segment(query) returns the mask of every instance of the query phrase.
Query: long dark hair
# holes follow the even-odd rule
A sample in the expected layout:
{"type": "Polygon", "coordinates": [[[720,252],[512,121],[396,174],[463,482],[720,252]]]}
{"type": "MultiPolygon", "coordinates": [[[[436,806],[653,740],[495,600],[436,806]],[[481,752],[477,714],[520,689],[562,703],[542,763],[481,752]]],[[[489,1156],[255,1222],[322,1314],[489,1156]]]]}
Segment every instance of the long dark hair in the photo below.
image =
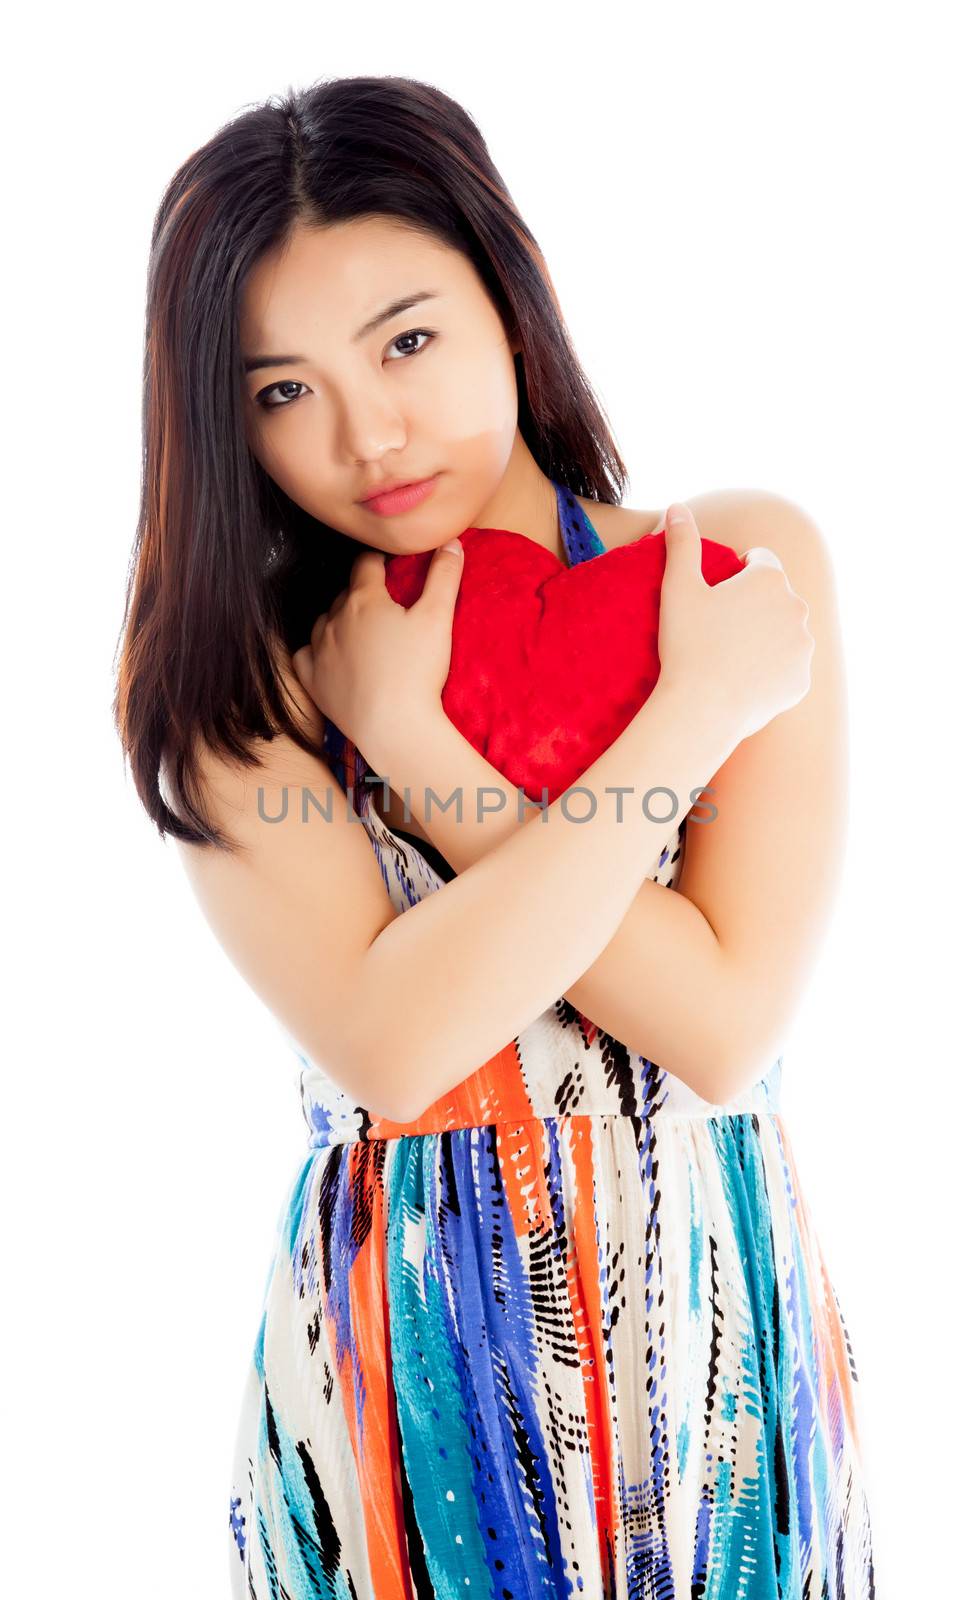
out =
{"type": "Polygon", "coordinates": [[[628,476],[602,412],[576,358],[544,257],[518,212],[472,117],[436,86],[394,75],[329,79],[270,100],[233,118],[180,166],[165,191],[153,223],[146,294],[140,514],[128,572],[114,705],[115,722],[140,800],[160,831],[188,842],[234,849],[205,814],[197,765],[197,739],[248,766],[258,761],[251,743],[285,733],[308,752],[318,753],[292,716],[278,655],[306,644],[315,618],[349,582],[351,564],[364,545],[303,511],[269,478],[247,443],[244,425],[245,386],[238,328],[242,289],[249,269],[299,226],[322,226],[375,215],[398,218],[462,252],[475,266],[509,334],[518,337],[519,431],[546,476],[599,503],[620,504],[628,476]],[[162,797],[162,771],[185,818],[176,814],[162,797]]]}

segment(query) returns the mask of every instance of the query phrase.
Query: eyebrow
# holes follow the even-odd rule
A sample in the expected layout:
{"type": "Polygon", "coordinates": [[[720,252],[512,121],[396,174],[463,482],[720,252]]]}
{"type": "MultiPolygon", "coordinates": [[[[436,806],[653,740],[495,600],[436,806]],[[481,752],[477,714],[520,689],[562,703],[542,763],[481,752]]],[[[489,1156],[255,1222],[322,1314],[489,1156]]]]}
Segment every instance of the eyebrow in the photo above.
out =
{"type": "MultiPolygon", "coordinates": [[[[383,324],[422,302],[439,296],[440,291],[425,290],[417,292],[394,300],[371,318],[353,335],[352,342],[357,343],[383,324]]],[[[278,355],[266,354],[243,359],[245,374],[264,368],[307,363],[308,358],[300,355],[278,355]]]]}

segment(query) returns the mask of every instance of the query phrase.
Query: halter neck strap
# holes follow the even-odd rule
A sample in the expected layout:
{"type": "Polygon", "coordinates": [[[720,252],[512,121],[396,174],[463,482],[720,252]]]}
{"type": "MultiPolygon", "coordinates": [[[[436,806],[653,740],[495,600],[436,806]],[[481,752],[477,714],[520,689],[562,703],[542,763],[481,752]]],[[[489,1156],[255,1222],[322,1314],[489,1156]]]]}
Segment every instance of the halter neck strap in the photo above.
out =
{"type": "Polygon", "coordinates": [[[569,568],[603,553],[606,548],[583,507],[570,489],[553,480],[557,498],[560,530],[569,568]]]}

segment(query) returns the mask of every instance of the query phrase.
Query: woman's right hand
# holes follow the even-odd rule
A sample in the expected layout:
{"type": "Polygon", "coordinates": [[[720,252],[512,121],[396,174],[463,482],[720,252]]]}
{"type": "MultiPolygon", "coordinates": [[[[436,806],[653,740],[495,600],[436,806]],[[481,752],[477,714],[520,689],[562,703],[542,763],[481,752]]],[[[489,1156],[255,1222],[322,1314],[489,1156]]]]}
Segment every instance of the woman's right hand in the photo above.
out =
{"type": "Polygon", "coordinates": [[[383,761],[383,752],[412,727],[424,712],[439,714],[451,657],[453,616],[463,568],[463,547],[458,538],[456,555],[444,545],[434,550],[420,597],[407,608],[391,597],[385,582],[386,553],[371,548],[359,553],[352,565],[349,586],[337,595],[328,611],[317,616],[308,644],[295,651],[291,660],[300,685],[322,713],[353,741],[373,766],[383,761]]]}
{"type": "Polygon", "coordinates": [[[744,553],[745,569],[716,584],[707,584],[701,569],[701,537],[692,511],[685,505],[683,521],[670,520],[671,505],[665,517],[666,562],[661,591],[658,638],[660,685],[694,697],[695,703],[718,707],[737,744],[804,698],[809,689],[815,641],[807,626],[808,604],[791,588],[779,558],[761,546],[744,553]]]}

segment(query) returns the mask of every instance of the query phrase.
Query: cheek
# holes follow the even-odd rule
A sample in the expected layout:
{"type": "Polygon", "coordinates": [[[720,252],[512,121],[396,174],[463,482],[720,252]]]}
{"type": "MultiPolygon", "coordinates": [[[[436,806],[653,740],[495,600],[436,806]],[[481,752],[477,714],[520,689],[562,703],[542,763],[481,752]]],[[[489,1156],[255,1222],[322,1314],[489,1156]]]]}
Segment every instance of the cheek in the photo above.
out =
{"type": "Polygon", "coordinates": [[[517,426],[518,400],[514,364],[505,347],[496,351],[492,350],[449,367],[427,399],[427,410],[422,412],[422,424],[430,428],[438,440],[455,444],[489,439],[499,446],[512,442],[517,426]]]}
{"type": "Polygon", "coordinates": [[[299,503],[319,473],[313,471],[315,457],[311,438],[300,435],[299,430],[292,427],[292,419],[285,419],[285,423],[280,423],[278,435],[274,435],[271,421],[260,430],[251,447],[256,458],[273,481],[299,503]]]}

